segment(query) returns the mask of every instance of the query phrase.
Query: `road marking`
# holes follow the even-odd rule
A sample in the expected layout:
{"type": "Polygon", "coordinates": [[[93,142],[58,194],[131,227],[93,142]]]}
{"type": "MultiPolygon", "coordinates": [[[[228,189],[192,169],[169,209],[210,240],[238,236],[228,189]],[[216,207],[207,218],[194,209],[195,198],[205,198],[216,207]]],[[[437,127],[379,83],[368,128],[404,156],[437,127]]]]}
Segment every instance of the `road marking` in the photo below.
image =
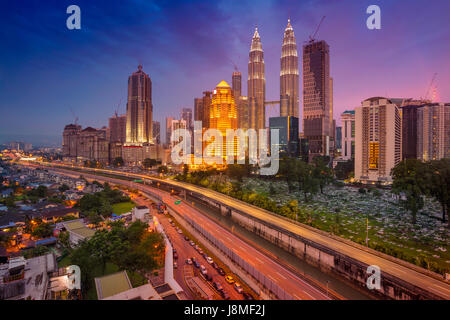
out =
{"type": "Polygon", "coordinates": [[[298,296],[294,294],[293,296],[297,298],[299,300],[304,300],[298,296]]]}
{"type": "Polygon", "coordinates": [[[260,258],[255,257],[254,258],[261,263],[262,263],[264,262],[259,259],[260,258]]]}
{"type": "Polygon", "coordinates": [[[288,279],[283,275],[277,271],[276,273],[280,276],[286,280],[288,279]]]}

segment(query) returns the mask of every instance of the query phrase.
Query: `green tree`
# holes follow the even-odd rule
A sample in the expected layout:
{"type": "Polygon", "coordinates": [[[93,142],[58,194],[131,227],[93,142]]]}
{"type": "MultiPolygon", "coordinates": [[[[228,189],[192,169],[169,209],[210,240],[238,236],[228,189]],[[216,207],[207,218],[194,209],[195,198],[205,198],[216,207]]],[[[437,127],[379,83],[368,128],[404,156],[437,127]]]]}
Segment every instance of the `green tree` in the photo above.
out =
{"type": "Polygon", "coordinates": [[[343,162],[338,162],[335,168],[334,167],[335,174],[337,179],[341,180],[350,179],[354,170],[354,160],[353,159],[343,162]]]}
{"type": "Polygon", "coordinates": [[[152,167],[156,165],[157,163],[156,159],[153,159],[148,158],[144,159],[144,160],[142,164],[144,168],[148,168],[147,169],[152,167]]]}
{"type": "Polygon", "coordinates": [[[158,173],[166,174],[169,171],[167,166],[161,165],[163,166],[159,166],[157,170],[158,173]]]}
{"type": "Polygon", "coordinates": [[[333,174],[331,168],[328,167],[329,157],[315,157],[313,161],[314,163],[314,167],[313,174],[318,183],[320,190],[320,191],[323,195],[323,188],[327,185],[333,182],[333,174]]]}
{"type": "Polygon", "coordinates": [[[297,179],[299,187],[299,191],[302,191],[304,195],[304,201],[308,203],[309,199],[308,194],[311,198],[317,192],[319,187],[319,183],[314,175],[314,167],[306,162],[297,159],[296,163],[295,170],[293,171],[297,179]]]}
{"type": "Polygon", "coordinates": [[[442,220],[444,223],[447,215],[449,229],[450,227],[450,163],[450,159],[433,160],[427,165],[428,171],[428,185],[429,193],[441,204],[442,210],[442,220]]]}
{"type": "Polygon", "coordinates": [[[391,174],[393,178],[392,191],[400,196],[400,202],[406,211],[410,211],[412,216],[412,223],[415,224],[417,217],[417,212],[423,208],[424,202],[422,197],[425,193],[423,188],[426,188],[427,183],[425,171],[425,165],[420,160],[414,159],[407,159],[402,161],[393,168],[391,174]]]}
{"type": "Polygon", "coordinates": [[[34,228],[32,232],[32,236],[39,238],[47,238],[52,236],[53,232],[53,228],[51,224],[47,223],[40,223],[34,228]]]}
{"type": "Polygon", "coordinates": [[[280,171],[279,169],[280,176],[284,178],[288,186],[288,193],[292,193],[294,189],[294,185],[293,183],[295,178],[296,164],[296,160],[292,158],[288,157],[283,157],[280,162],[280,171]]]}
{"type": "Polygon", "coordinates": [[[113,163],[112,163],[114,167],[123,167],[124,165],[124,161],[122,157],[116,157],[113,161],[113,163]]]}

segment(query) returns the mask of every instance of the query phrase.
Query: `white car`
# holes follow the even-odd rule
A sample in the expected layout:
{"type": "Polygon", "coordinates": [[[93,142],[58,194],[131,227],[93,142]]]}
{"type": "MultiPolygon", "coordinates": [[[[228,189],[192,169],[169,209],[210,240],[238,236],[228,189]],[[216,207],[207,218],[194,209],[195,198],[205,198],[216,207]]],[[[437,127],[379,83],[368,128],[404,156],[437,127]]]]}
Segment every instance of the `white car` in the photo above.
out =
{"type": "Polygon", "coordinates": [[[212,258],[208,256],[206,259],[206,261],[210,264],[212,264],[214,262],[212,258]]]}
{"type": "Polygon", "coordinates": [[[191,246],[195,246],[195,244],[191,239],[190,244],[191,246]]]}
{"type": "Polygon", "coordinates": [[[234,285],[234,289],[239,293],[241,293],[239,294],[243,293],[243,289],[241,285],[240,284],[236,282],[234,285]]]}
{"type": "Polygon", "coordinates": [[[207,274],[207,270],[206,270],[205,266],[201,265],[200,268],[200,270],[203,275],[207,274]]]}

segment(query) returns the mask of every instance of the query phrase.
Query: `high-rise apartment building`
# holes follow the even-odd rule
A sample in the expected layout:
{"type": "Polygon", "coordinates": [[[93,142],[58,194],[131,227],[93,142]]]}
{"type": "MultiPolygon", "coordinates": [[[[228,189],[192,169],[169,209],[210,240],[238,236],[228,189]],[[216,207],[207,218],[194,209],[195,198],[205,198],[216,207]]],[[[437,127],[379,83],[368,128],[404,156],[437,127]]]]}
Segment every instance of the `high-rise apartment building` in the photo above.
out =
{"type": "Polygon", "coordinates": [[[242,94],[242,76],[241,72],[237,71],[234,71],[232,75],[232,88],[234,97],[236,102],[238,101],[242,94]]]}
{"type": "Polygon", "coordinates": [[[281,63],[280,74],[280,116],[285,117],[289,116],[299,118],[299,68],[297,47],[294,32],[289,19],[287,26],[284,32],[280,62],[281,63]]]}
{"type": "Polygon", "coordinates": [[[186,128],[192,131],[194,126],[193,125],[193,119],[192,108],[182,108],[181,113],[181,119],[185,120],[186,122],[186,128]]]}
{"type": "Polygon", "coordinates": [[[424,161],[437,160],[444,158],[450,158],[450,103],[430,103],[425,105],[421,108],[417,109],[417,150],[418,158],[424,161]]]}
{"type": "Polygon", "coordinates": [[[341,133],[341,147],[342,149],[341,154],[341,158],[347,160],[354,159],[355,155],[355,110],[350,110],[348,111],[344,111],[341,115],[341,122],[342,126],[341,133]]]}
{"type": "Polygon", "coordinates": [[[160,132],[161,132],[160,127],[160,122],[158,121],[153,121],[153,134],[152,134],[154,142],[155,143],[158,145],[162,144],[161,143],[160,132]]]}
{"type": "Polygon", "coordinates": [[[262,47],[261,38],[256,27],[253,37],[249,54],[248,75],[248,94],[249,116],[249,128],[257,129],[265,129],[265,74],[264,53],[262,47]]]}
{"type": "Polygon", "coordinates": [[[308,139],[311,158],[317,155],[329,155],[330,143],[330,139],[333,135],[332,130],[332,110],[330,106],[331,101],[330,96],[330,64],[329,45],[324,41],[313,41],[303,46],[303,129],[305,137],[308,139]]]}
{"type": "Polygon", "coordinates": [[[172,117],[166,117],[166,144],[169,146],[171,144],[170,139],[171,139],[172,121],[175,119],[172,117]]]}
{"type": "Polygon", "coordinates": [[[355,109],[355,179],[363,183],[379,183],[386,184],[392,182],[391,169],[401,161],[401,121],[399,108],[390,99],[379,97],[373,97],[362,102],[362,105],[355,109]]]}
{"type": "Polygon", "coordinates": [[[286,155],[291,157],[295,157],[299,156],[299,119],[295,117],[287,116],[285,117],[273,117],[269,118],[269,124],[270,130],[275,129],[279,129],[279,152],[281,156],[286,155]]]}
{"type": "Polygon", "coordinates": [[[131,75],[128,80],[128,93],[126,136],[126,144],[129,146],[140,146],[153,143],[152,138],[152,117],[153,113],[152,98],[152,85],[150,77],[142,71],[142,65],[138,65],[138,70],[131,75]]]}
{"type": "Polygon", "coordinates": [[[113,117],[109,118],[109,141],[111,142],[122,143],[122,144],[126,142],[126,123],[127,125],[126,115],[120,115],[120,116],[116,113],[113,117]]]}
{"type": "Polygon", "coordinates": [[[238,101],[236,101],[238,113],[238,128],[242,129],[246,129],[245,130],[249,128],[249,108],[248,97],[246,96],[240,96],[238,101]]]}

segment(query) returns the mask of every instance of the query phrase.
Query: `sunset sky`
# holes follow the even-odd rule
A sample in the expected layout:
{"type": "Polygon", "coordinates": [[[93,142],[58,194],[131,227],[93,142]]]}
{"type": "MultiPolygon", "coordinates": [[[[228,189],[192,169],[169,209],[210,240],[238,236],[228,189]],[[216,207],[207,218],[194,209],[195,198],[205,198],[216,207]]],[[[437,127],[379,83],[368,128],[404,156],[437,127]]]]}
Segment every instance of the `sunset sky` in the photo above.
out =
{"type": "Polygon", "coordinates": [[[71,108],[83,126],[102,127],[118,107],[120,113],[125,113],[127,94],[127,79],[140,62],[153,81],[154,120],[162,121],[161,130],[166,116],[179,117],[181,107],[193,107],[194,97],[200,97],[203,91],[213,89],[222,79],[230,83],[234,60],[243,75],[243,95],[247,92],[247,73],[248,53],[255,26],[257,23],[265,55],[267,100],[279,100],[279,80],[281,45],[284,31],[289,16],[293,26],[301,59],[301,46],[315,30],[322,16],[326,16],[316,38],[326,40],[330,46],[331,75],[334,79],[334,117],[338,119],[341,112],[355,107],[368,97],[377,96],[418,98],[425,95],[432,77],[436,72],[437,100],[450,103],[450,30],[449,26],[450,0],[406,0],[282,1],[246,0],[200,1],[152,1],[148,0],[66,1],[2,0],[0,6],[0,143],[13,139],[20,139],[35,143],[61,143],[63,126],[74,121],[71,108]],[[366,7],[375,3],[381,7],[381,30],[368,30],[366,26],[366,7]],[[76,3],[81,9],[81,30],[67,30],[66,25],[66,7],[76,3]]]}

